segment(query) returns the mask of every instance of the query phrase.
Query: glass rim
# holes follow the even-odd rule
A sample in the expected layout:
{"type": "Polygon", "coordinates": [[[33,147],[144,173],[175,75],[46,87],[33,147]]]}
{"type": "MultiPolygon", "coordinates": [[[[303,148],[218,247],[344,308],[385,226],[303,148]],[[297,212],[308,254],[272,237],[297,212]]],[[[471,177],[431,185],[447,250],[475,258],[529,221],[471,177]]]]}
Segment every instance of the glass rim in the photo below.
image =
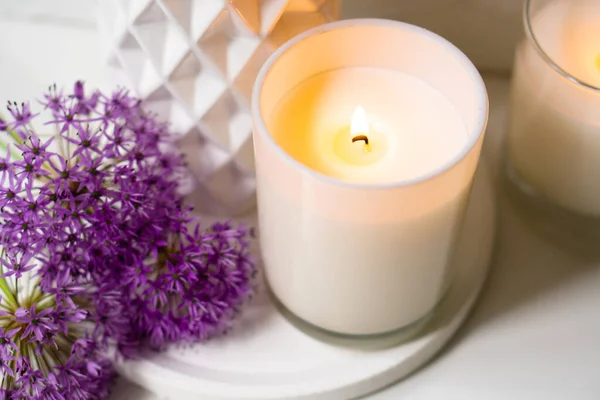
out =
{"type": "Polygon", "coordinates": [[[276,50],[261,67],[253,86],[251,105],[251,110],[254,134],[261,135],[279,158],[289,165],[319,181],[338,187],[373,189],[389,189],[412,186],[431,180],[444,173],[453,169],[471,153],[485,134],[489,115],[489,100],[485,84],[477,69],[467,56],[456,46],[441,36],[424,28],[403,22],[393,20],[370,18],[340,20],[327,23],[310,29],[290,39],[276,50]],[[288,154],[273,138],[266,126],[261,107],[262,87],[270,72],[279,58],[299,43],[309,38],[341,28],[352,28],[362,26],[384,27],[415,32],[443,46],[460,62],[472,79],[476,101],[481,106],[475,117],[476,123],[467,142],[459,152],[450,160],[428,172],[416,177],[384,183],[370,183],[347,181],[332,177],[308,167],[288,154]]]}
{"type": "Polygon", "coordinates": [[[565,78],[576,84],[585,88],[596,92],[600,92],[600,87],[596,86],[576,77],[564,69],[553,60],[542,47],[535,34],[531,21],[533,16],[531,11],[532,5],[535,0],[526,0],[523,10],[523,16],[525,29],[527,37],[531,40],[536,51],[549,66],[565,78]]]}

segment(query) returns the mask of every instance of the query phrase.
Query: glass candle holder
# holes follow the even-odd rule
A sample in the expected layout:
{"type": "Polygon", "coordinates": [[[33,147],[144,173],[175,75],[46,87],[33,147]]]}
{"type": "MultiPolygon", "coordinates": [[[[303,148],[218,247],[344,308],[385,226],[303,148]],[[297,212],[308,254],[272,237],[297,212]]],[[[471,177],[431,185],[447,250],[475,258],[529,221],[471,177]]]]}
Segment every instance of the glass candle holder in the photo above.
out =
{"type": "Polygon", "coordinates": [[[507,176],[531,211],[538,214],[544,222],[550,222],[561,229],[570,224],[574,228],[592,228],[600,232],[600,142],[600,3],[596,0],[526,0],[524,12],[525,38],[518,46],[513,73],[507,137],[507,176]]]}
{"type": "Polygon", "coordinates": [[[292,39],[271,56],[259,73],[253,92],[252,108],[258,189],[259,233],[267,282],[277,301],[298,319],[327,332],[357,337],[386,334],[415,325],[434,309],[448,288],[451,274],[449,265],[479,157],[489,109],[486,91],[480,75],[467,57],[448,41],[422,28],[396,21],[378,20],[349,20],[320,26],[292,39]]]}

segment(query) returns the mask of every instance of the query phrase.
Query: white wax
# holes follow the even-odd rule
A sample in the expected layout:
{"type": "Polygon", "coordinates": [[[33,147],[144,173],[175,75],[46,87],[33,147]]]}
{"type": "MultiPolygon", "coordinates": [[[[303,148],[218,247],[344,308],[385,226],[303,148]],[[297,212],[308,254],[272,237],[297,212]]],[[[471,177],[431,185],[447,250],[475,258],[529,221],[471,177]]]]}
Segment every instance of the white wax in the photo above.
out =
{"type": "Polygon", "coordinates": [[[470,185],[466,182],[457,195],[433,204],[423,197],[424,210],[406,211],[406,217],[385,219],[385,207],[375,203],[371,209],[367,206],[356,209],[354,218],[340,219],[322,212],[317,204],[313,207],[307,207],[316,196],[310,185],[302,190],[301,201],[289,197],[266,179],[261,179],[259,193],[259,210],[269,210],[259,213],[261,231],[261,243],[269,285],[279,300],[301,318],[319,327],[335,332],[357,335],[386,333],[408,325],[427,315],[442,297],[448,286],[451,275],[450,264],[454,242],[461,224],[470,185]]]}
{"type": "MultiPolygon", "coordinates": [[[[600,90],[594,90],[573,82],[561,75],[542,59],[530,41],[526,41],[518,47],[514,71],[508,135],[508,151],[511,164],[521,176],[545,197],[568,209],[579,213],[600,216],[600,90]]],[[[600,0],[571,1],[565,0],[554,0],[535,13],[531,22],[535,36],[544,52],[560,67],[580,80],[600,88],[600,0]]]]}
{"type": "MultiPolygon", "coordinates": [[[[419,178],[430,173],[451,161],[467,145],[468,137],[466,127],[456,107],[440,92],[417,77],[402,72],[370,67],[353,67],[324,72],[304,81],[282,99],[274,111],[268,127],[276,142],[291,156],[308,167],[331,177],[350,182],[369,183],[390,183],[419,178]],[[352,138],[348,129],[353,112],[359,104],[365,109],[371,128],[371,146],[384,154],[381,158],[367,166],[340,157],[335,150],[337,135],[347,135],[346,139],[350,144],[352,138]]],[[[362,143],[354,143],[356,147],[363,147],[362,143]]]]}

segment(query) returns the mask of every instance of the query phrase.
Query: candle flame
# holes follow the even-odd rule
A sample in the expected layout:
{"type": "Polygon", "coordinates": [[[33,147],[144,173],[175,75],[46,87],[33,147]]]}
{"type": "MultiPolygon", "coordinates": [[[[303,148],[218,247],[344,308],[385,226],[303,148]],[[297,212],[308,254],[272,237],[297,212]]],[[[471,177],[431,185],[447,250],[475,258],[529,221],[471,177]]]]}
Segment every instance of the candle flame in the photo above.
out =
{"type": "Polygon", "coordinates": [[[351,121],[350,129],[350,133],[352,137],[361,134],[365,134],[369,133],[369,124],[366,112],[361,106],[357,106],[353,113],[351,121]]]}

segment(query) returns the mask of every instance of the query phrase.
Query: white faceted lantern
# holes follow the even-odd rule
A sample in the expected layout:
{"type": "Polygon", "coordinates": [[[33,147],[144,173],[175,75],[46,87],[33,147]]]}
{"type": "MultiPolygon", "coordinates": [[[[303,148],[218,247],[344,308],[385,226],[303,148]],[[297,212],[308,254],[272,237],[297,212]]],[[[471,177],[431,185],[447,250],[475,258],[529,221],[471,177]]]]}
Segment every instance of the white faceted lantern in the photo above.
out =
{"type": "Polygon", "coordinates": [[[199,212],[234,215],[250,210],[255,205],[255,178],[249,106],[252,87],[257,73],[268,56],[284,42],[305,30],[338,18],[340,0],[100,0],[99,5],[99,28],[108,45],[108,63],[120,83],[124,83],[146,102],[146,106],[171,122],[173,130],[181,135],[180,146],[185,154],[195,181],[195,188],[189,199],[199,212]]]}

